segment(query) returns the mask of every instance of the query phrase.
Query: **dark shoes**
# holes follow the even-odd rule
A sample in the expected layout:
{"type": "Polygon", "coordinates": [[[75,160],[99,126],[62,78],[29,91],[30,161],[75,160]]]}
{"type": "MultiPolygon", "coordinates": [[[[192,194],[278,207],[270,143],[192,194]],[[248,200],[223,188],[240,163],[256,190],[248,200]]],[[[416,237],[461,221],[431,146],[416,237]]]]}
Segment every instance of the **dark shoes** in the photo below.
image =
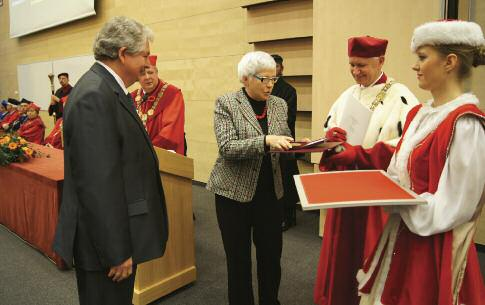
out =
{"type": "Polygon", "coordinates": [[[288,230],[291,226],[292,227],[296,225],[296,217],[293,217],[285,219],[282,222],[282,230],[283,232],[288,230]]]}

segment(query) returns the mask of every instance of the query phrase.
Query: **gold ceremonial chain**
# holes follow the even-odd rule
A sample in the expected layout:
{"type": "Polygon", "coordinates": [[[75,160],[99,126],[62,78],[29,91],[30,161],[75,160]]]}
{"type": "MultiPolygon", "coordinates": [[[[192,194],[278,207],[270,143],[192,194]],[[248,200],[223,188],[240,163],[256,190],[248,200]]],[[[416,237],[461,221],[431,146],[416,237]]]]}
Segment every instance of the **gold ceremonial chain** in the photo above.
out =
{"type": "Polygon", "coordinates": [[[149,117],[154,116],[153,115],[158,104],[165,91],[169,84],[165,83],[161,89],[152,105],[152,107],[146,112],[148,113],[143,113],[143,112],[141,108],[142,102],[141,91],[142,93],[142,88],[138,89],[137,95],[135,99],[137,113],[146,129],[146,123],[149,117]]]}
{"type": "Polygon", "coordinates": [[[375,100],[371,103],[370,108],[371,111],[374,111],[377,106],[383,101],[389,88],[394,84],[394,81],[390,81],[390,82],[386,84],[376,96],[375,100]]]}

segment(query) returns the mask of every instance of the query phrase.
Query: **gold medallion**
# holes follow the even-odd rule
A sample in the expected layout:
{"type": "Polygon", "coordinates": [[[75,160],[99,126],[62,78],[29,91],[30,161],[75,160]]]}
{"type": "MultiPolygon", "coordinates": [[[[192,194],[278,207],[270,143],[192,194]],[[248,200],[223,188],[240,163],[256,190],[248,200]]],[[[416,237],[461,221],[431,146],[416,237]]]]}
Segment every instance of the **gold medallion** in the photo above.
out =
{"type": "Polygon", "coordinates": [[[154,110],[153,109],[149,109],[147,113],[149,115],[147,116],[152,116],[154,114],[154,110]]]}
{"type": "Polygon", "coordinates": [[[138,95],[135,97],[135,101],[138,102],[142,101],[141,100],[141,96],[139,95],[138,95]]]}

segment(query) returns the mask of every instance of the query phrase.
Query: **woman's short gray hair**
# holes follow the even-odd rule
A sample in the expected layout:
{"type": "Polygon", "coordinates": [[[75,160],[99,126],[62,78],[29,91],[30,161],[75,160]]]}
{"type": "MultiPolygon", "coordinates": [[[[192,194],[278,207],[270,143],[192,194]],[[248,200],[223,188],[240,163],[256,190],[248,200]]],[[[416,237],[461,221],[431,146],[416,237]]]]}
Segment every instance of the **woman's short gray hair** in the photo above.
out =
{"type": "Polygon", "coordinates": [[[153,40],[153,32],[148,28],[135,20],[122,16],[117,16],[107,22],[96,36],[93,47],[94,56],[96,60],[109,59],[117,59],[119,49],[123,47],[127,48],[127,53],[134,54],[143,50],[147,41],[152,42],[153,40]]]}
{"type": "Polygon", "coordinates": [[[240,61],[238,65],[238,79],[242,82],[244,77],[247,77],[251,75],[255,75],[258,72],[264,69],[276,69],[276,64],[272,56],[265,52],[261,51],[255,51],[251,52],[245,54],[240,61]]]}

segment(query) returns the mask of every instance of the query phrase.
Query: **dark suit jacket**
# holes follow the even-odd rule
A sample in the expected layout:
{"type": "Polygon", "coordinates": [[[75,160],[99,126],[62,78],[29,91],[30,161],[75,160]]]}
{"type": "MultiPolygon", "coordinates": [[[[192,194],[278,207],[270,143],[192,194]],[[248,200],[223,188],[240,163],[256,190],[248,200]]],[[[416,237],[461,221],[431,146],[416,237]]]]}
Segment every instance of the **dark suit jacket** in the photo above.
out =
{"type": "Polygon", "coordinates": [[[297,108],[297,96],[296,89],[288,83],[286,81],[283,77],[280,77],[274,86],[271,94],[275,96],[279,97],[286,101],[288,110],[288,115],[287,113],[288,121],[288,125],[291,131],[292,137],[295,138],[295,127],[297,108]]]}
{"type": "Polygon", "coordinates": [[[163,255],[168,234],[168,224],[164,196],[158,168],[158,161],[150,141],[129,97],[123,91],[112,75],[103,67],[96,63],[78,82],[72,91],[64,113],[64,154],[65,172],[62,204],[53,248],[71,267],[73,258],[77,267],[86,270],[102,270],[118,265],[132,256],[134,263],[140,263],[163,255]]]}

